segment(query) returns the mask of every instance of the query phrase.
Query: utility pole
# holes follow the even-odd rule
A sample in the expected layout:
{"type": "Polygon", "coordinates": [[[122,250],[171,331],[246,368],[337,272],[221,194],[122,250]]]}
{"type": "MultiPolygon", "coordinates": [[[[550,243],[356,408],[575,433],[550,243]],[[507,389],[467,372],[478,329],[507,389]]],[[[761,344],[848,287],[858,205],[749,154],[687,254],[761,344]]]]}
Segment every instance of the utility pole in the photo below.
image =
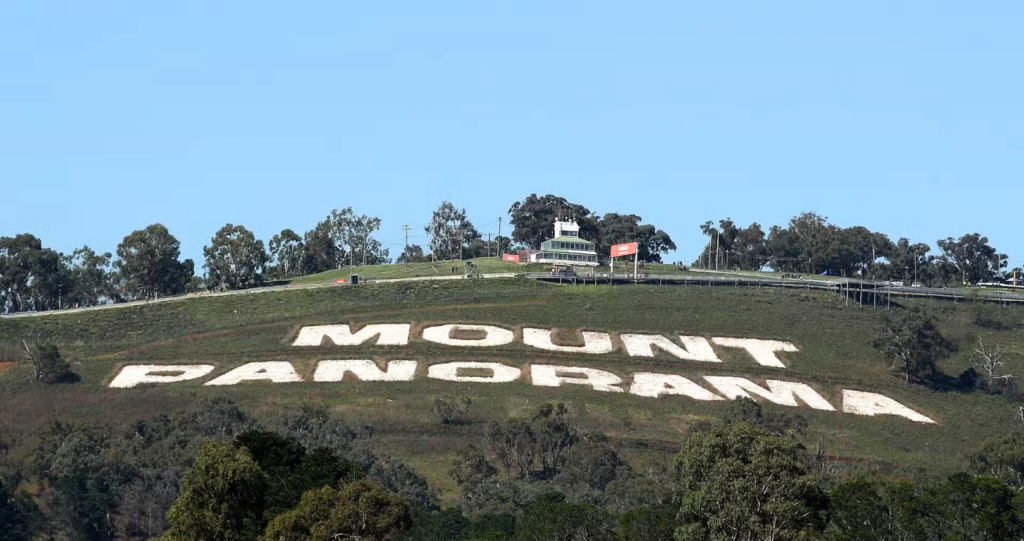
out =
{"type": "Polygon", "coordinates": [[[408,247],[409,249],[408,240],[408,236],[410,229],[408,224],[405,224],[403,228],[405,235],[405,245],[406,269],[408,268],[409,258],[409,254],[408,247]]]}
{"type": "Polygon", "coordinates": [[[716,262],[715,271],[719,270],[720,246],[720,232],[716,230],[716,249],[715,253],[716,257],[716,262]]]}
{"type": "Polygon", "coordinates": [[[498,253],[497,252],[500,252],[500,241],[501,225],[502,217],[498,216],[498,234],[497,232],[498,250],[496,252],[496,257],[501,258],[502,254],[498,253]]]}
{"type": "Polygon", "coordinates": [[[491,244],[491,233],[488,233],[487,249],[488,251],[487,255],[488,257],[490,256],[491,244]]]}

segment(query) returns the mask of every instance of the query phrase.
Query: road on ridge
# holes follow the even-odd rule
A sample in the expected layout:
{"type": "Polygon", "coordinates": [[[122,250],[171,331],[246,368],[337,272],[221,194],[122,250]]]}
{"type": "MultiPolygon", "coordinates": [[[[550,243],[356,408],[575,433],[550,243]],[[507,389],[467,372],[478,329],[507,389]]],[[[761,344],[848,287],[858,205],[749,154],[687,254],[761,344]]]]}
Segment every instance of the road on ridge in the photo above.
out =
{"type": "MultiPolygon", "coordinates": [[[[215,292],[204,292],[165,297],[157,299],[134,301],[79,308],[74,308],[36,312],[21,312],[5,315],[0,315],[0,318],[13,318],[36,317],[51,315],[57,315],[99,310],[114,309],[193,299],[202,299],[216,297],[305,289],[314,289],[332,287],[342,287],[350,285],[348,282],[341,284],[334,282],[317,282],[308,284],[291,284],[215,292]]],[[[430,276],[388,279],[367,279],[364,283],[388,283],[418,281],[435,281],[468,279],[464,275],[443,276],[430,276]]],[[[513,278],[520,275],[514,273],[479,274],[479,278],[513,278]]]]}

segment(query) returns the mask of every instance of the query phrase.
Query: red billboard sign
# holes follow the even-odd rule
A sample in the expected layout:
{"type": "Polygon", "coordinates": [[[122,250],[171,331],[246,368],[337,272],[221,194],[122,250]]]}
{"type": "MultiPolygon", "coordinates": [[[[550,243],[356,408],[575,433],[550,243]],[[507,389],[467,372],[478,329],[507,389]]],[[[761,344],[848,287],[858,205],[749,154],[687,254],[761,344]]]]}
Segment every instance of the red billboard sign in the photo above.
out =
{"type": "Polygon", "coordinates": [[[503,257],[503,261],[508,262],[520,263],[520,256],[515,254],[504,254],[503,257]]]}
{"type": "Polygon", "coordinates": [[[611,257],[617,257],[636,254],[637,252],[637,242],[628,243],[615,245],[611,246],[611,257]]]}

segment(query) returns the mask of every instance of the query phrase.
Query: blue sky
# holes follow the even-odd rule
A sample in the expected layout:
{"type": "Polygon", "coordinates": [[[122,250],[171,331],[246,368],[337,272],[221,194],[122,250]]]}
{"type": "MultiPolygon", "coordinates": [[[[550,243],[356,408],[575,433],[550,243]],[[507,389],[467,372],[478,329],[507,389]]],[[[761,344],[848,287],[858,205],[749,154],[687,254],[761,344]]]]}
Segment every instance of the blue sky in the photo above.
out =
{"type": "Polygon", "coordinates": [[[414,228],[412,242],[427,244],[421,228],[442,199],[466,208],[479,229],[493,234],[511,203],[533,192],[560,194],[597,212],[633,212],[671,233],[680,250],[667,259],[694,260],[704,242],[697,225],[728,216],[741,223],[781,224],[801,211],[817,211],[842,226],[859,225],[923,242],[980,231],[1017,266],[1024,262],[1017,212],[1024,194],[1024,86],[1022,2],[575,2],[47,2],[14,0],[0,10],[0,236],[31,231],[62,252],[84,244],[109,252],[131,230],[162,221],[182,242],[184,255],[201,261],[202,247],[224,222],[241,223],[265,240],[283,228],[306,231],[333,208],[349,207],[384,219],[379,238],[400,252],[405,222],[414,228]]]}

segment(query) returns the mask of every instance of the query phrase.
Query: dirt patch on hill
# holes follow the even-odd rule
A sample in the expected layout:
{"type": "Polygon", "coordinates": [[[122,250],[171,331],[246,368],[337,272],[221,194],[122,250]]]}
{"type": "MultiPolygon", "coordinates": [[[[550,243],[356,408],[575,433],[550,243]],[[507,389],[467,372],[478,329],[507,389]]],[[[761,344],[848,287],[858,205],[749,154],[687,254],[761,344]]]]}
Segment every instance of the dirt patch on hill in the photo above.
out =
{"type": "Polygon", "coordinates": [[[15,366],[15,361],[0,361],[0,375],[5,373],[15,366]]]}

